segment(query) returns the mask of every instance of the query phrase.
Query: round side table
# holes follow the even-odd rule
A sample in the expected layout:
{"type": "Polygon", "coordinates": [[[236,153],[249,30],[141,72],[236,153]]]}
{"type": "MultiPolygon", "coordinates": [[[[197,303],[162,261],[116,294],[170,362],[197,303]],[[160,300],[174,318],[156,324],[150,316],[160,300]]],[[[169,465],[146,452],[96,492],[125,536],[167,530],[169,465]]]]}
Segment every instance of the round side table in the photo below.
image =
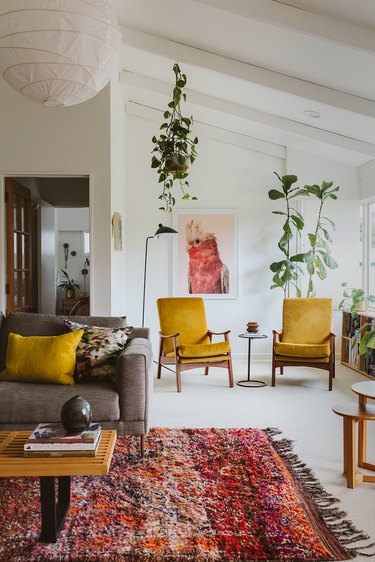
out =
{"type": "MultiPolygon", "coordinates": [[[[351,386],[351,390],[358,395],[358,402],[360,409],[365,410],[368,399],[375,400],[375,381],[368,380],[355,383],[351,386]]],[[[367,422],[365,419],[358,422],[358,466],[368,468],[370,464],[366,462],[367,450],[366,445],[367,441],[367,422]]],[[[375,470],[374,465],[371,465],[371,470],[375,470]]]]}
{"type": "Polygon", "coordinates": [[[268,337],[267,335],[261,334],[254,332],[247,332],[242,334],[237,337],[248,339],[248,362],[247,379],[239,381],[238,380],[237,385],[247,387],[262,387],[267,384],[263,381],[256,380],[251,378],[250,368],[251,352],[251,343],[253,339],[264,339],[268,337]]]}
{"type": "Polygon", "coordinates": [[[355,383],[351,386],[351,390],[358,395],[359,399],[359,404],[364,406],[367,402],[367,399],[375,399],[375,381],[369,381],[363,381],[355,383]]]}

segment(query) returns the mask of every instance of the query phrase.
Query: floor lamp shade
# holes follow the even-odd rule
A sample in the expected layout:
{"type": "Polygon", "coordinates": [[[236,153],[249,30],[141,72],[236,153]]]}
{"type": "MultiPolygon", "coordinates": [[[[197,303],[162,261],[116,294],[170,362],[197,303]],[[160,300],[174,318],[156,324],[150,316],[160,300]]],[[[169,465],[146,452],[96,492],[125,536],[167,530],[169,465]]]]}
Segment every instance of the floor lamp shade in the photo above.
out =
{"type": "Polygon", "coordinates": [[[121,39],[121,35],[110,0],[1,0],[0,5],[0,71],[6,81],[23,95],[32,100],[51,106],[68,106],[78,104],[91,98],[104,88],[109,80],[116,61],[121,39]]]}

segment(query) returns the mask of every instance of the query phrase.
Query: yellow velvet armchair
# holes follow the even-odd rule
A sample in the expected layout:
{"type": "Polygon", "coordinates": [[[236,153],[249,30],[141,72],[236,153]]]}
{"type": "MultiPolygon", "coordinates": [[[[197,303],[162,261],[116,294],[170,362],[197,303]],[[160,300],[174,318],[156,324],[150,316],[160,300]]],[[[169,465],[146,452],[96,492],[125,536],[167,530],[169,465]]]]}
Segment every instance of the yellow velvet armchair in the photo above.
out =
{"type": "Polygon", "coordinates": [[[181,393],[181,372],[185,370],[203,367],[207,376],[210,367],[222,367],[228,369],[229,383],[230,388],[234,386],[231,352],[231,348],[229,340],[229,330],[224,332],[213,332],[208,330],[203,299],[195,297],[187,298],[161,298],[157,300],[157,304],[160,326],[160,342],[157,377],[161,378],[161,370],[163,365],[175,365],[177,391],[181,393]],[[212,343],[212,335],[224,335],[224,341],[212,343]]]}
{"type": "Polygon", "coordinates": [[[283,366],[307,366],[327,370],[329,374],[329,390],[332,390],[333,379],[335,375],[335,335],[331,331],[333,311],[332,299],[318,298],[286,298],[283,303],[282,332],[273,331],[272,385],[276,385],[276,369],[280,367],[280,374],[283,374],[283,366]]]}

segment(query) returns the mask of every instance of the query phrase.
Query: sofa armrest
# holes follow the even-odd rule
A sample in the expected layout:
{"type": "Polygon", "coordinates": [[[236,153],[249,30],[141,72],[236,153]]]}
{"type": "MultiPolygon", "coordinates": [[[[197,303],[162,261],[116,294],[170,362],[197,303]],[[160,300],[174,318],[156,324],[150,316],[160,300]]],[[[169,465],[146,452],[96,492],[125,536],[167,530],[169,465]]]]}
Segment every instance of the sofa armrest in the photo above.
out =
{"type": "Polygon", "coordinates": [[[133,339],[136,338],[141,338],[150,339],[150,329],[146,327],[133,327],[133,328],[130,334],[129,338],[133,339]]]}
{"type": "Polygon", "coordinates": [[[142,426],[142,430],[135,432],[139,434],[147,433],[149,426],[149,416],[150,402],[152,394],[153,379],[152,368],[153,364],[151,343],[147,338],[131,338],[124,350],[120,354],[116,363],[116,389],[119,395],[120,415],[120,422],[129,422],[138,426],[142,426]]]}

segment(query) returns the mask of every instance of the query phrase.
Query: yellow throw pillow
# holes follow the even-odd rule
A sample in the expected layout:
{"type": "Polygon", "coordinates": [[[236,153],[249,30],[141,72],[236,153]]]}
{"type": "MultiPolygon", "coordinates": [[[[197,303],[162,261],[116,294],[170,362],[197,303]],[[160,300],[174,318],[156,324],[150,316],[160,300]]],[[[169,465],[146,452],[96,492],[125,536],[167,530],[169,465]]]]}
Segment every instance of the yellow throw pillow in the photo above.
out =
{"type": "Polygon", "coordinates": [[[73,385],[74,381],[73,376],[76,358],[76,349],[84,332],[82,329],[77,331],[57,336],[33,336],[25,337],[11,332],[8,337],[8,344],[6,356],[6,367],[0,374],[0,380],[19,382],[42,383],[73,385]]]}

